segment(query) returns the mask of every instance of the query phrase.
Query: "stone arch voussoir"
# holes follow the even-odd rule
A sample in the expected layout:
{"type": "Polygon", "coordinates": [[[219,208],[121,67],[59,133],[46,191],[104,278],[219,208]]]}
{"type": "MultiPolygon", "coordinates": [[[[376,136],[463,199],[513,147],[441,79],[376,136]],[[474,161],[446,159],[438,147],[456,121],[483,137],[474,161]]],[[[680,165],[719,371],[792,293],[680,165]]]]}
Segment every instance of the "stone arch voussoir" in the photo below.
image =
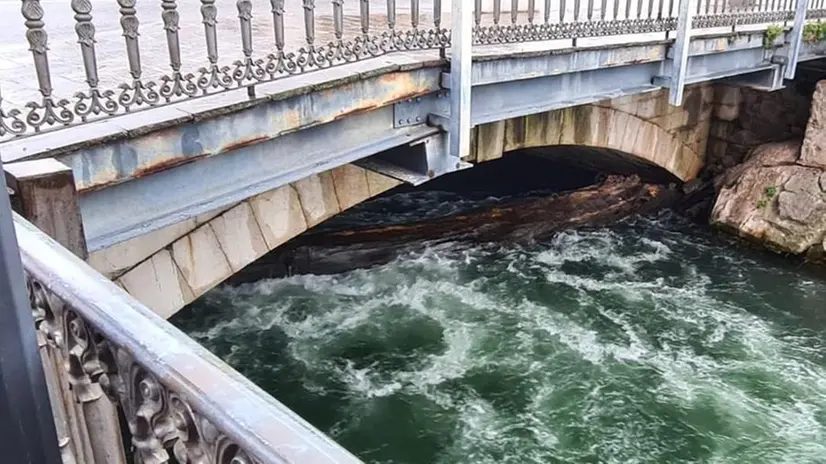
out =
{"type": "Polygon", "coordinates": [[[243,268],[294,237],[336,214],[392,188],[401,182],[354,165],[344,165],[249,198],[228,208],[192,219],[185,224],[170,226],[174,229],[153,232],[154,237],[144,237],[120,244],[91,256],[90,263],[100,271],[105,273],[134,297],[166,319],[243,268]],[[131,255],[131,263],[121,262],[125,255],[131,255]],[[136,247],[142,247],[143,254],[135,254],[136,247]]]}
{"type": "MultiPolygon", "coordinates": [[[[704,164],[704,149],[708,134],[708,118],[692,117],[685,108],[664,106],[662,110],[665,114],[657,114],[658,103],[654,95],[654,109],[649,111],[650,117],[640,116],[641,111],[632,104],[618,104],[613,101],[562,109],[495,122],[477,127],[472,157],[475,162],[482,162],[495,159],[510,151],[549,146],[572,145],[606,149],[623,152],[662,168],[684,182],[695,178],[704,164]]],[[[646,105],[644,100],[636,106],[646,105]]]]}

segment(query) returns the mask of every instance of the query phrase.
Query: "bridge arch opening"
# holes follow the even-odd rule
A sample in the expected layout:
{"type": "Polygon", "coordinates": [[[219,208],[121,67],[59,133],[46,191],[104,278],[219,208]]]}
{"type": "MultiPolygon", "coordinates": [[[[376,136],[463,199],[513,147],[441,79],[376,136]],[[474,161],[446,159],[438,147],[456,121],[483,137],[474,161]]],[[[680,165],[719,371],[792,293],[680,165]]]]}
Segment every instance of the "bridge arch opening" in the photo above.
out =
{"type": "MultiPolygon", "coordinates": [[[[437,191],[445,185],[461,190],[462,195],[507,196],[519,189],[576,189],[594,182],[602,175],[635,173],[647,182],[687,181],[696,177],[702,168],[714,100],[711,85],[697,85],[687,88],[683,107],[669,106],[666,91],[654,91],[477,125],[473,130],[471,151],[465,161],[475,164],[476,168],[430,180],[422,189],[441,202],[412,210],[410,204],[392,206],[383,193],[392,189],[397,196],[411,190],[393,176],[399,173],[373,164],[349,164],[318,173],[262,193],[141,239],[135,246],[127,242],[92,257],[97,267],[162,316],[168,317],[229,278],[230,283],[295,242],[296,236],[313,236],[360,216],[371,216],[379,226],[384,223],[370,209],[392,213],[405,220],[420,213],[444,214],[461,212],[455,208],[475,202],[477,197],[458,199],[437,191]],[[512,186],[510,192],[485,191],[492,186],[512,186]]],[[[400,147],[411,151],[419,145],[400,147]]]]}
{"type": "MultiPolygon", "coordinates": [[[[452,235],[450,218],[459,218],[456,227],[472,227],[462,219],[501,207],[551,196],[559,196],[600,185],[608,176],[637,177],[645,184],[674,185],[681,180],[665,169],[649,161],[621,151],[583,146],[559,145],[511,151],[495,160],[478,164],[473,168],[444,175],[419,186],[401,185],[369,199],[320,223],[275,249],[228,278],[227,284],[234,285],[295,274],[332,274],[380,264],[393,259],[401,254],[440,240],[462,240],[461,232],[452,235]],[[368,232],[371,236],[362,243],[354,236],[368,232]],[[411,226],[417,229],[408,236],[398,231],[411,226]],[[388,235],[382,239],[382,231],[388,235]]],[[[478,223],[486,225],[498,218],[480,218],[478,223]]],[[[509,235],[502,240],[512,240],[509,235]]]]}
{"type": "Polygon", "coordinates": [[[689,181],[698,175],[703,166],[714,104],[714,91],[710,85],[697,85],[687,88],[683,106],[677,107],[669,105],[667,91],[654,91],[508,119],[476,126],[475,142],[471,155],[474,161],[481,162],[497,159],[509,152],[554,146],[590,147],[625,154],[625,158],[644,161],[661,167],[683,181],[689,181]]]}

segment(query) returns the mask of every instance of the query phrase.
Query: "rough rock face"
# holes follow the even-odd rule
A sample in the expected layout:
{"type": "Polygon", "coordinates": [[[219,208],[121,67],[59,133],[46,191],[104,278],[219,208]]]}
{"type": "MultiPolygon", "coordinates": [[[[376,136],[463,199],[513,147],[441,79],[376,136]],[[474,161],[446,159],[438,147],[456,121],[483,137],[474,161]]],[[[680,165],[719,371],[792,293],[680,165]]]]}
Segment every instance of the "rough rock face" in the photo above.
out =
{"type": "Polygon", "coordinates": [[[719,193],[711,217],[712,225],[729,230],[778,251],[818,258],[823,256],[823,251],[826,246],[826,81],[820,81],[813,98],[811,114],[803,141],[793,141],[768,143],[755,148],[743,163],[732,168],[716,179],[716,186],[719,193]]]}
{"type": "Polygon", "coordinates": [[[801,165],[810,166],[822,169],[826,169],[826,81],[820,81],[817,86],[811,105],[811,113],[802,146],[799,162],[801,165]]]}
{"type": "Polygon", "coordinates": [[[744,161],[748,153],[761,144],[803,138],[810,112],[812,95],[821,74],[813,71],[801,70],[794,81],[781,90],[767,92],[744,87],[715,84],[714,110],[710,126],[704,178],[711,178],[744,161]]]}

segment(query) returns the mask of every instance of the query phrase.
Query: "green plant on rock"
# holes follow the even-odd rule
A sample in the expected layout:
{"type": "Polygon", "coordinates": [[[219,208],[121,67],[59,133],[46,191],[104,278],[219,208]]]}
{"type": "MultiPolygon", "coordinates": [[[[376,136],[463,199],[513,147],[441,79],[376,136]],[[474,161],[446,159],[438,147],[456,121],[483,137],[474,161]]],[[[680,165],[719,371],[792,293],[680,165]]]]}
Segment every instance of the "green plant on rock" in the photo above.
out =
{"type": "Polygon", "coordinates": [[[756,207],[759,209],[763,209],[767,207],[770,203],[773,198],[777,195],[778,191],[777,186],[773,185],[769,185],[765,187],[763,193],[763,197],[757,201],[756,207]]]}
{"type": "Polygon", "coordinates": [[[784,28],[780,25],[776,24],[773,24],[768,26],[765,32],[763,44],[765,48],[772,48],[777,38],[781,36],[784,32],[784,28]]]}

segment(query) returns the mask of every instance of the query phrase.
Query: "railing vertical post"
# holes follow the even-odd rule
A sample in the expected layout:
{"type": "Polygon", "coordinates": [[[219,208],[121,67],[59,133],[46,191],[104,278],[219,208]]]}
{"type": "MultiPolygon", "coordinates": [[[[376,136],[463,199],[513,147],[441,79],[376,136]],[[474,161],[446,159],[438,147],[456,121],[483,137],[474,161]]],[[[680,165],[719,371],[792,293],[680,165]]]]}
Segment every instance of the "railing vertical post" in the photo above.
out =
{"type": "Polygon", "coordinates": [[[473,3],[462,0],[452,0],[452,22],[451,45],[450,78],[450,111],[449,134],[449,155],[460,159],[469,155],[470,149],[471,125],[471,77],[473,26],[474,21],[473,10],[473,3]]]}
{"type": "Polygon", "coordinates": [[[159,90],[160,95],[165,99],[168,104],[174,97],[179,97],[183,95],[190,97],[195,96],[198,90],[197,86],[192,80],[194,76],[191,74],[182,74],[181,69],[182,65],[179,33],[180,27],[180,16],[177,10],[177,0],[161,0],[161,7],[162,10],[161,15],[164,30],[166,31],[166,39],[170,66],[172,70],[172,76],[165,76],[161,77],[162,84],[159,90]]]}
{"type": "MultiPolygon", "coordinates": [[[[0,454],[5,462],[32,464],[57,464],[61,462],[56,431],[34,328],[32,312],[27,296],[23,272],[4,175],[0,175],[0,437],[0,454]]],[[[0,173],[4,172],[1,160],[0,162],[0,173]]]]}
{"type": "Polygon", "coordinates": [[[672,73],[670,77],[670,86],[669,103],[674,106],[678,106],[682,104],[687,68],[688,55],[691,37],[693,14],[692,2],[697,0],[681,0],[680,3],[676,38],[673,47],[672,73]]]}
{"type": "MultiPolygon", "coordinates": [[[[67,394],[66,388],[69,384],[63,381],[65,377],[61,375],[64,365],[56,357],[55,348],[47,339],[45,334],[37,329],[36,334],[48,391],[58,439],[58,444],[63,464],[84,464],[90,460],[82,458],[78,461],[78,448],[84,446],[80,442],[80,434],[74,432],[72,421],[64,400],[67,394]]],[[[42,319],[35,313],[35,323],[42,323],[42,319]]]]}
{"type": "Polygon", "coordinates": [[[201,5],[200,10],[204,27],[205,37],[207,52],[207,58],[210,64],[209,71],[209,77],[206,77],[207,71],[202,71],[203,76],[197,83],[205,94],[208,87],[213,86],[222,85],[225,81],[218,79],[221,74],[218,64],[217,33],[216,27],[217,23],[217,8],[215,5],[215,0],[201,0],[201,5]]]}
{"type": "Polygon", "coordinates": [[[344,32],[344,17],[343,6],[344,0],[332,0],[333,8],[334,27],[334,31],[336,39],[340,44],[342,40],[344,32]]]}
{"type": "Polygon", "coordinates": [[[144,83],[141,79],[142,72],[139,42],[139,31],[140,21],[137,16],[136,4],[137,0],[116,0],[119,6],[120,22],[124,37],[130,74],[132,78],[132,84],[123,84],[119,87],[122,91],[118,99],[125,112],[129,112],[132,106],[145,104],[154,105],[158,103],[160,97],[155,88],[155,82],[144,83]]]}
{"type": "MultiPolygon", "coordinates": [[[[162,0],[162,18],[166,35],[170,64],[177,82],[180,78],[181,58],[180,49],[180,45],[178,33],[179,29],[179,16],[177,9],[176,0],[162,0]]],[[[168,99],[170,95],[164,95],[168,99]]]]}
{"type": "Polygon", "coordinates": [[[420,13],[419,0],[411,0],[410,4],[411,12],[411,25],[413,29],[417,29],[419,25],[420,17],[419,19],[420,13]]]}
{"type": "Polygon", "coordinates": [[[271,0],[271,11],[273,16],[274,38],[277,50],[277,57],[279,60],[284,58],[285,37],[284,32],[284,0],[271,0]]]}
{"type": "Polygon", "coordinates": [[[792,34],[791,41],[789,48],[788,63],[784,74],[785,79],[794,79],[802,41],[802,35],[807,12],[808,0],[797,0],[797,5],[795,13],[794,23],[791,34],[792,34]]]}
{"type": "Polygon", "coordinates": [[[314,50],[315,34],[315,26],[314,17],[315,5],[314,0],[303,0],[304,19],[305,39],[308,46],[308,50],[310,51],[314,50]]]}
{"type": "Polygon", "coordinates": [[[44,12],[39,0],[23,0],[21,10],[25,20],[25,25],[27,29],[26,35],[34,59],[34,63],[40,91],[45,99],[51,98],[52,88],[48,58],[48,44],[47,46],[48,35],[44,28],[45,24],[43,21],[44,12]]]}

